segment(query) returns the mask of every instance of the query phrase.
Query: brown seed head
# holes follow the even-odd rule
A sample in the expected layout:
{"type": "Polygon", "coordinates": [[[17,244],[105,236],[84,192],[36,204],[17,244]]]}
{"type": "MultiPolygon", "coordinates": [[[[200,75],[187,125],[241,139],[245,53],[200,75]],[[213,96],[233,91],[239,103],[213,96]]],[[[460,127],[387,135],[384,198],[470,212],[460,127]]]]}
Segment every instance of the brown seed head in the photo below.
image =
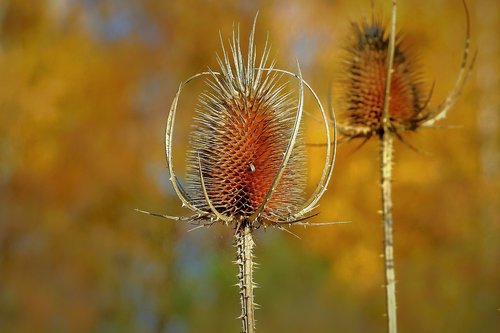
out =
{"type": "MultiPolygon", "coordinates": [[[[380,24],[364,22],[360,24],[353,24],[351,37],[347,49],[348,53],[346,64],[344,83],[344,98],[349,125],[369,127],[373,132],[379,133],[383,129],[382,114],[384,102],[384,93],[387,69],[387,63],[389,40],[388,35],[380,24]]],[[[422,113],[425,106],[425,97],[422,92],[422,82],[410,54],[404,51],[401,38],[397,38],[396,42],[390,93],[389,115],[392,125],[396,128],[415,129],[421,119],[422,113]]]]}
{"type": "MultiPolygon", "coordinates": [[[[297,74],[285,70],[274,68],[274,62],[268,65],[269,50],[267,43],[257,64],[254,42],[256,16],[250,37],[247,56],[243,57],[240,46],[239,29],[237,33],[233,32],[229,56],[222,42],[222,57],[216,57],[220,67],[220,73],[210,70],[196,74],[181,83],[172,103],[168,117],[165,135],[167,164],[173,188],[183,205],[195,214],[187,217],[180,217],[149,213],[169,219],[186,221],[203,225],[210,225],[216,222],[235,225],[238,230],[243,226],[253,229],[261,225],[271,224],[283,230],[282,225],[300,224],[309,225],[307,214],[317,207],[319,200],[325,192],[332,175],[336,149],[336,131],[334,125],[332,138],[331,126],[336,120],[332,109],[330,121],[317,95],[308,83],[302,79],[299,64],[297,74]],[[202,77],[209,78],[205,80],[209,88],[200,95],[190,139],[191,148],[187,156],[187,186],[183,187],[175,174],[173,162],[173,134],[179,98],[184,87],[193,80],[202,77]],[[320,112],[327,141],[323,171],[314,191],[308,199],[302,198],[306,182],[305,147],[301,133],[305,88],[312,95],[320,112]],[[292,78],[298,82],[298,90],[291,88],[285,78],[292,78]],[[295,91],[297,96],[296,104],[293,98],[295,91]]],[[[336,224],[327,222],[321,225],[336,224]]]]}
{"type": "Polygon", "coordinates": [[[381,135],[386,127],[401,139],[399,132],[416,129],[420,127],[432,127],[440,120],[444,118],[460,96],[472,70],[476,56],[469,58],[470,48],[470,23],[469,14],[465,0],[462,0],[466,21],[466,33],[461,65],[454,84],[445,99],[435,107],[430,107],[429,103],[433,88],[429,93],[423,93],[423,86],[420,74],[414,58],[405,45],[401,37],[396,35],[394,46],[390,41],[389,35],[382,26],[372,18],[371,24],[366,21],[359,24],[352,24],[352,33],[346,47],[347,55],[345,61],[344,75],[341,86],[343,107],[347,117],[347,123],[337,125],[340,132],[348,139],[359,137],[368,138],[375,134],[381,135]],[[389,54],[394,54],[391,67],[388,112],[389,122],[384,127],[383,115],[386,81],[389,74],[388,70],[389,54]],[[389,46],[394,51],[390,53],[389,46]]]}
{"type": "MultiPolygon", "coordinates": [[[[203,211],[209,210],[200,177],[200,165],[207,196],[217,211],[224,216],[247,220],[261,206],[279,171],[293,129],[297,106],[290,96],[287,83],[283,83],[281,75],[276,72],[259,70],[266,65],[270,49],[265,48],[257,69],[252,31],[247,59],[243,58],[240,49],[239,36],[234,37],[230,47],[232,51],[232,59],[227,55],[223,45],[223,59],[218,58],[221,75],[212,75],[205,80],[209,88],[200,97],[190,141],[192,147],[188,154],[188,183],[187,192],[193,201],[194,206],[203,211]]],[[[302,196],[306,181],[305,149],[300,134],[277,187],[262,213],[264,218],[275,220],[283,220],[297,212],[304,200],[302,196]]]]}

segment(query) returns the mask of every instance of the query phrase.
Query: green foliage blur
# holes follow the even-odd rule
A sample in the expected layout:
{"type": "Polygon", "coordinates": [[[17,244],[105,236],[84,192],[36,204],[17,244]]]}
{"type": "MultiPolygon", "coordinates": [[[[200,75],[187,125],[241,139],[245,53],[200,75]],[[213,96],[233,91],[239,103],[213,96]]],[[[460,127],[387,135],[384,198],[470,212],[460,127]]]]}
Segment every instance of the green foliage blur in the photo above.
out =
{"type": "MultiPolygon", "coordinates": [[[[164,126],[168,110],[179,83],[197,72],[216,67],[215,54],[220,51],[219,32],[228,39],[234,22],[239,22],[244,42],[256,11],[260,11],[257,29],[257,48],[262,51],[267,31],[278,67],[294,71],[297,58],[305,77],[326,104],[329,83],[335,80],[349,23],[371,15],[370,1],[319,1],[107,0],[0,0],[0,332],[205,332],[239,332],[239,306],[231,229],[220,225],[188,232],[193,227],[136,213],[134,207],[174,215],[186,215],[169,184],[164,158],[164,126]]],[[[394,210],[398,308],[400,332],[498,332],[500,325],[500,98],[500,5],[497,0],[468,0],[474,48],[479,50],[476,66],[461,98],[440,128],[421,130],[404,137],[420,153],[399,142],[395,152],[394,210]]],[[[292,229],[301,239],[271,228],[257,232],[257,303],[257,327],[259,332],[385,332],[382,248],[377,143],[375,139],[357,150],[358,141],[340,145],[333,179],[313,221],[349,220],[353,223],[324,228],[292,229]]],[[[460,65],[466,23],[460,0],[421,1],[400,0],[398,26],[419,58],[427,86],[437,83],[430,105],[438,105],[451,87],[460,65]]],[[[176,160],[182,173],[186,142],[190,128],[190,111],[196,104],[196,86],[183,94],[176,133],[176,160]]],[[[311,190],[322,164],[321,148],[310,147],[311,190]]],[[[376,0],[375,11],[387,23],[390,1],[376,0]]],[[[319,124],[309,119],[307,140],[322,141],[314,135],[319,124]]]]}

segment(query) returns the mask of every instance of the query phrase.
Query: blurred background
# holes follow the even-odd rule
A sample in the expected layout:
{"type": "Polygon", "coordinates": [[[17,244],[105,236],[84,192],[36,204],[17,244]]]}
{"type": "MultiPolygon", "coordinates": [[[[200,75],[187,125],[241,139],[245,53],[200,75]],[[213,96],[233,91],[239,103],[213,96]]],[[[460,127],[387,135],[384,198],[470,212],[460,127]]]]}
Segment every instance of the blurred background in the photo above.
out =
{"type": "MultiPolygon", "coordinates": [[[[170,185],[164,159],[164,126],[169,107],[180,81],[208,67],[216,68],[215,53],[220,52],[219,31],[228,39],[234,22],[240,22],[244,48],[253,17],[259,9],[256,43],[261,51],[268,32],[278,67],[294,71],[297,58],[304,76],[326,104],[329,81],[335,81],[349,24],[371,14],[370,0],[303,1],[127,0],[0,0],[0,332],[239,332],[239,304],[231,229],[220,225],[188,232],[193,227],[137,213],[134,208],[176,215],[186,215],[170,185]]],[[[479,49],[476,65],[465,90],[441,128],[420,130],[404,137],[423,153],[417,153],[399,142],[396,146],[393,190],[399,327],[402,332],[498,332],[500,328],[500,116],[500,41],[500,3],[496,0],[469,0],[473,49],[479,49]]],[[[257,272],[258,332],[385,332],[382,248],[377,141],[372,139],[357,151],[358,141],[340,145],[333,178],[315,221],[349,220],[353,223],[325,228],[292,229],[300,239],[274,229],[257,231],[257,272]]],[[[436,85],[431,105],[436,105],[448,94],[460,65],[466,25],[461,0],[404,0],[399,1],[398,25],[420,61],[427,86],[436,85]]],[[[194,85],[182,94],[176,133],[176,163],[182,176],[185,146],[199,86],[194,85]]],[[[319,174],[322,161],[321,148],[310,147],[310,191],[319,174]]],[[[390,1],[376,0],[375,11],[388,22],[390,1]]],[[[308,140],[314,140],[320,124],[312,120],[307,121],[308,140]]]]}

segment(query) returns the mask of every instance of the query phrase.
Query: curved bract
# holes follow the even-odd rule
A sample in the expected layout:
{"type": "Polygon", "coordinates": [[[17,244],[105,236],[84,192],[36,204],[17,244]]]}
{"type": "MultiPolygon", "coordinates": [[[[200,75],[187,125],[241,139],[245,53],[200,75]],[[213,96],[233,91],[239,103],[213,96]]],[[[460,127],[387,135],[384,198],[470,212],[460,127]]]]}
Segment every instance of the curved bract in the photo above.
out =
{"type": "Polygon", "coordinates": [[[477,53],[475,52],[471,60],[469,62],[470,42],[470,23],[469,12],[465,0],[462,0],[466,17],[466,31],[463,56],[460,69],[458,73],[454,84],[444,101],[440,103],[436,109],[432,111],[426,119],[423,119],[422,127],[432,127],[436,122],[445,118],[448,112],[460,96],[473,68],[477,53]]]}

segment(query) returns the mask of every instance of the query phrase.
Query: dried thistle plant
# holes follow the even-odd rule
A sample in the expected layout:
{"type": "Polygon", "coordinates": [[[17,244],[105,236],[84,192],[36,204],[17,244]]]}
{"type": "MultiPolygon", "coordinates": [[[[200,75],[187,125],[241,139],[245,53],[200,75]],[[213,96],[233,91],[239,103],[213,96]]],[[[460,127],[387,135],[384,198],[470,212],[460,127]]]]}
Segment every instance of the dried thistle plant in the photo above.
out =
{"type": "Polygon", "coordinates": [[[466,17],[466,36],[461,67],[453,87],[444,101],[434,108],[430,107],[429,103],[432,92],[424,93],[421,75],[410,53],[405,50],[404,40],[396,34],[396,0],[393,0],[390,32],[373,18],[371,22],[364,21],[360,24],[354,24],[350,41],[347,47],[347,54],[344,83],[345,94],[343,98],[346,106],[347,123],[338,125],[339,131],[345,139],[364,138],[364,144],[371,136],[378,136],[380,143],[380,164],[382,209],[384,233],[384,258],[385,270],[388,332],[397,333],[396,304],[393,234],[392,199],[391,189],[393,156],[393,136],[403,141],[402,132],[413,131],[422,127],[431,127],[445,117],[460,95],[471,71],[475,58],[469,59],[470,38],[469,15],[465,1],[463,1],[466,17]]]}
{"type": "Polygon", "coordinates": [[[306,183],[306,164],[305,145],[301,136],[301,129],[305,86],[314,98],[320,112],[328,142],[332,139],[331,129],[332,125],[315,92],[302,78],[300,68],[297,63],[297,74],[274,67],[275,61],[269,62],[270,49],[267,42],[258,60],[254,43],[256,16],[250,36],[247,56],[242,56],[239,29],[234,29],[227,53],[221,36],[222,56],[216,58],[221,70],[217,72],[212,70],[196,74],[180,84],[169,112],[166,130],[166,156],[172,185],[183,206],[192,211],[192,216],[180,217],[143,212],[152,215],[202,226],[222,223],[235,229],[236,262],[239,268],[238,276],[242,311],[241,315],[243,332],[255,332],[254,308],[253,253],[254,243],[252,235],[257,228],[271,226],[283,230],[291,224],[312,225],[306,221],[324,193],[331,177],[335,155],[336,131],[333,125],[333,144],[327,144],[322,175],[316,188],[307,200],[303,195],[306,183]],[[186,83],[204,76],[208,89],[200,95],[190,138],[191,148],[187,155],[187,184],[184,188],[177,178],[172,161],[174,148],[172,141],[179,97],[186,83]],[[286,77],[298,80],[297,90],[292,90],[286,77]],[[292,97],[298,90],[298,100],[294,101],[292,97]]]}
{"type": "Polygon", "coordinates": [[[343,83],[343,99],[347,121],[337,125],[340,134],[346,139],[363,138],[367,139],[373,136],[381,136],[386,132],[390,132],[402,140],[401,134],[406,131],[414,131],[419,128],[432,127],[440,120],[444,119],[461,94],[469,76],[475,60],[475,55],[469,60],[470,46],[470,29],[469,14],[465,1],[463,1],[466,17],[466,36],[461,66],[454,84],[447,97],[436,107],[431,107],[429,103],[432,95],[433,86],[428,93],[424,91],[423,76],[419,65],[404,38],[396,34],[396,1],[393,0],[393,11],[390,31],[373,17],[369,23],[366,19],[359,23],[352,23],[352,32],[349,37],[346,49],[343,83]],[[386,125],[388,130],[383,130],[386,125]]]}

